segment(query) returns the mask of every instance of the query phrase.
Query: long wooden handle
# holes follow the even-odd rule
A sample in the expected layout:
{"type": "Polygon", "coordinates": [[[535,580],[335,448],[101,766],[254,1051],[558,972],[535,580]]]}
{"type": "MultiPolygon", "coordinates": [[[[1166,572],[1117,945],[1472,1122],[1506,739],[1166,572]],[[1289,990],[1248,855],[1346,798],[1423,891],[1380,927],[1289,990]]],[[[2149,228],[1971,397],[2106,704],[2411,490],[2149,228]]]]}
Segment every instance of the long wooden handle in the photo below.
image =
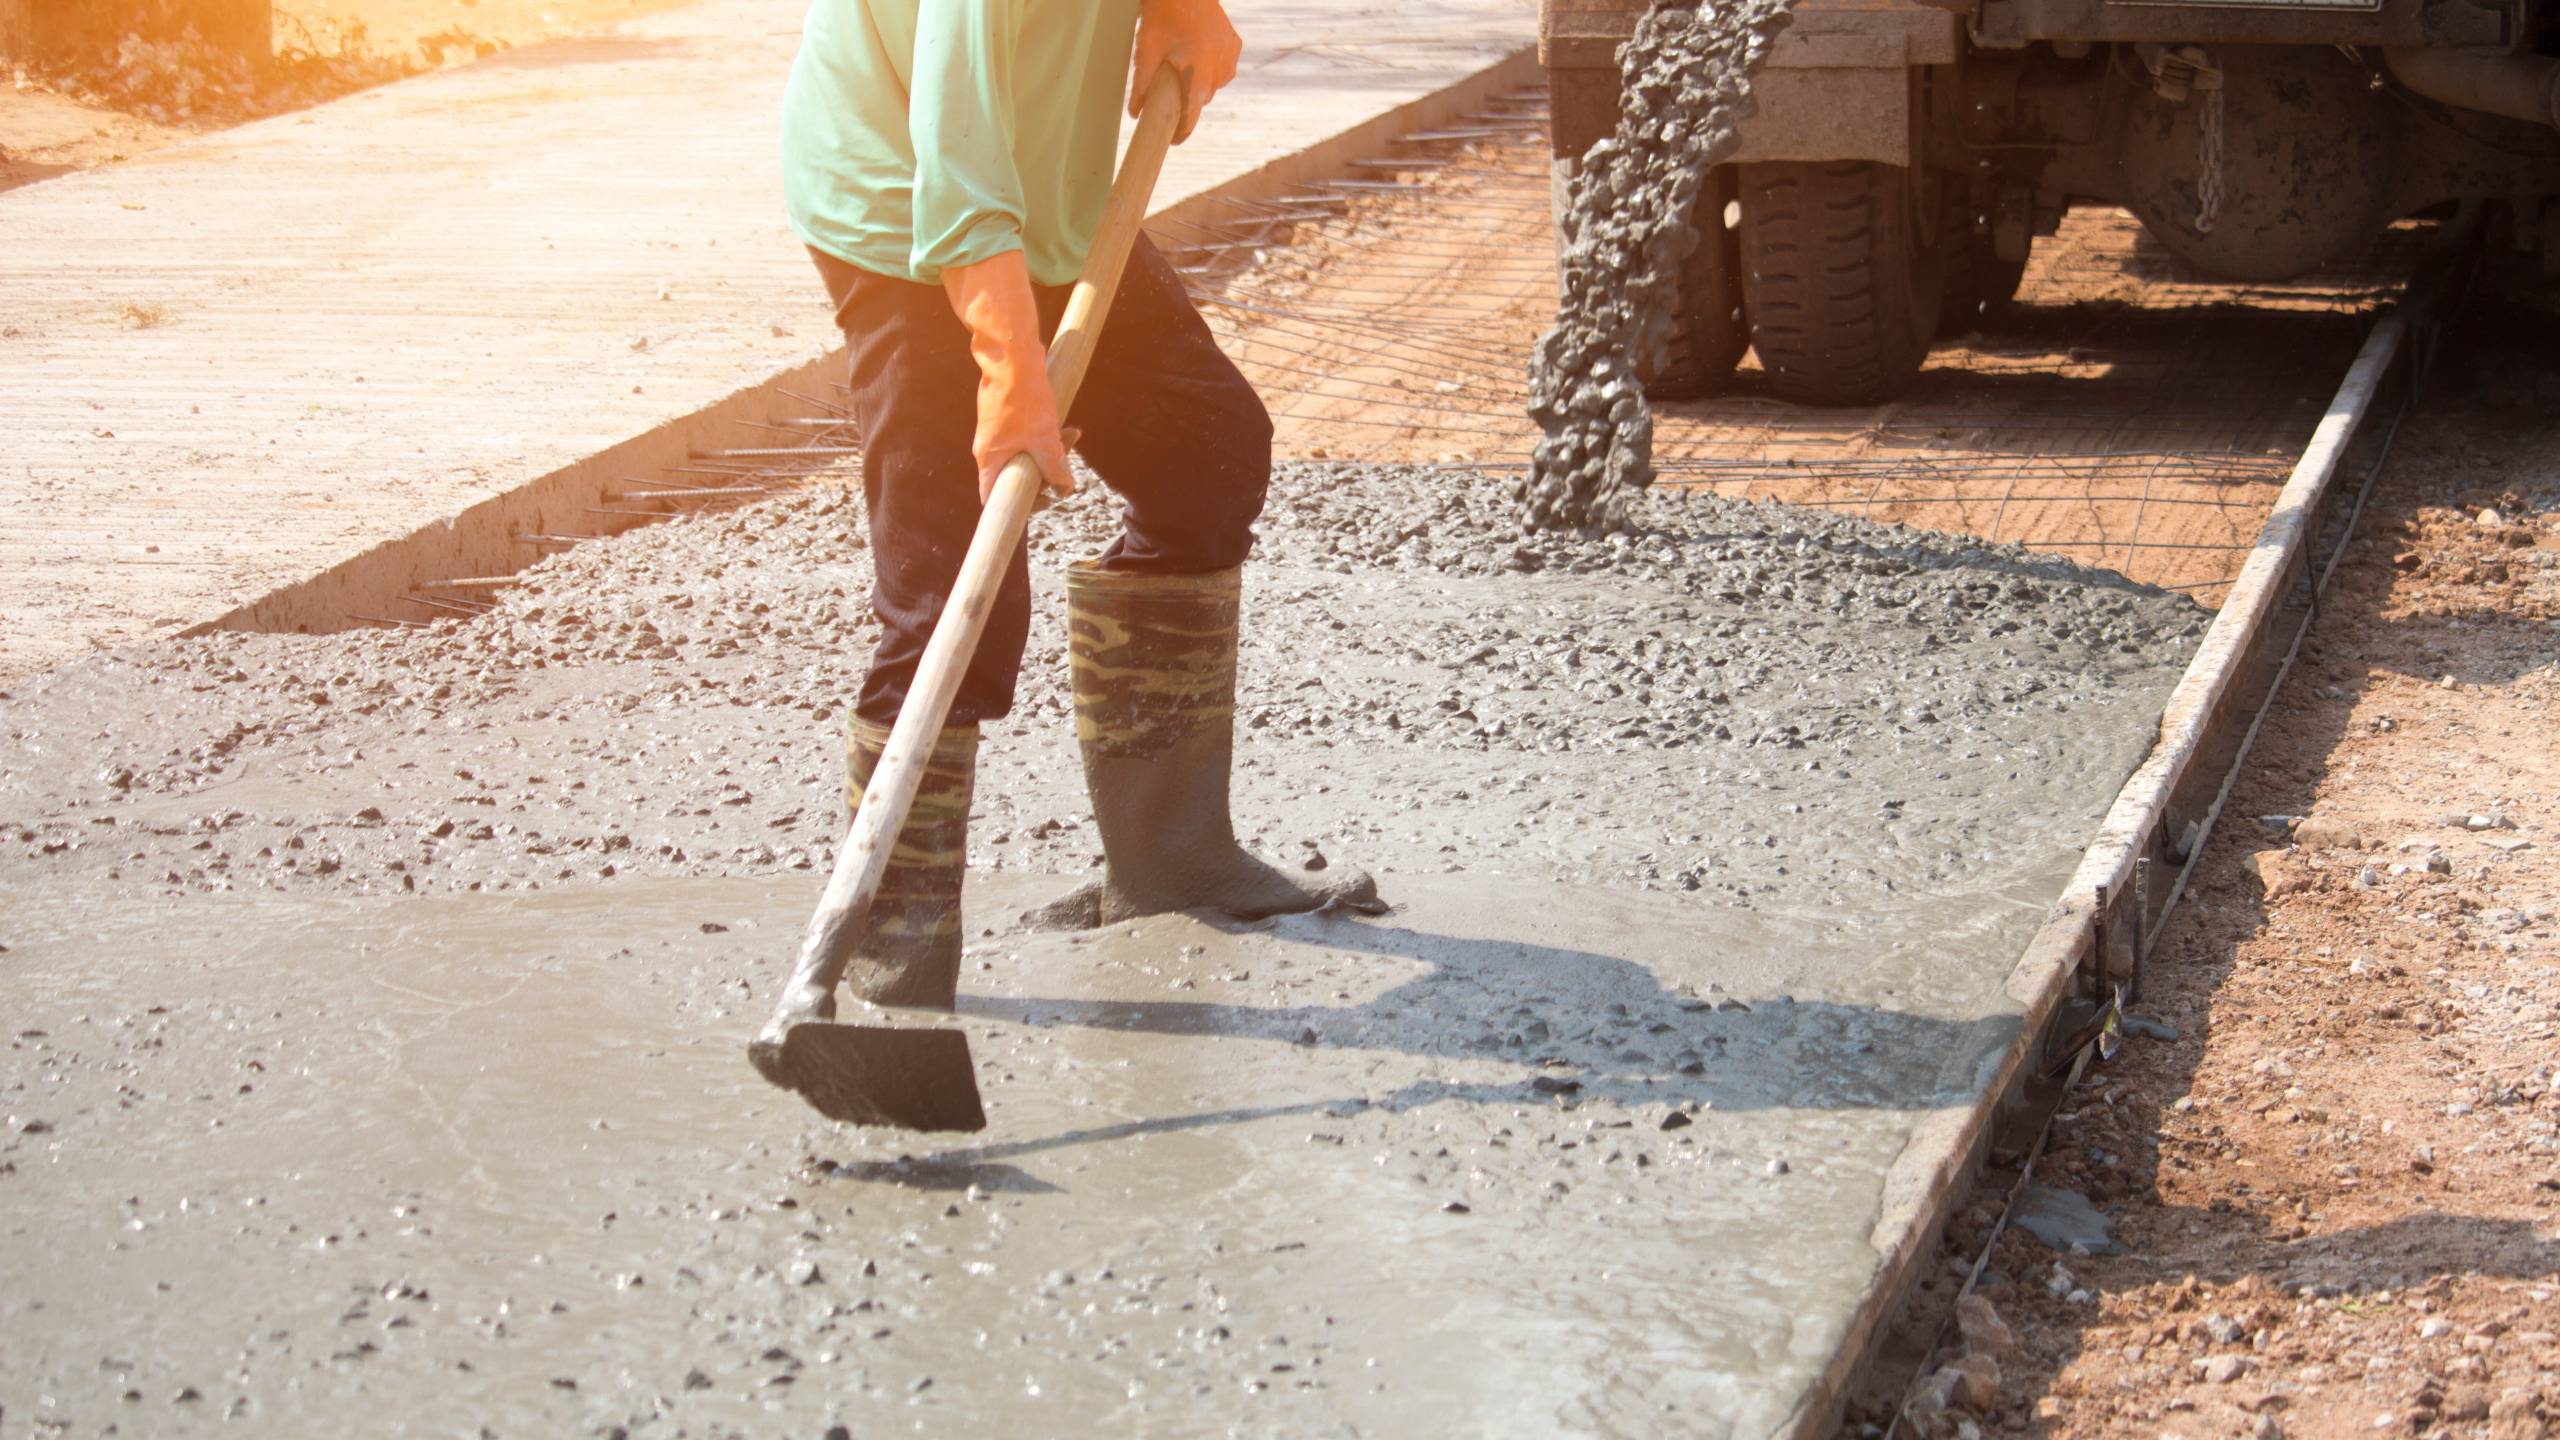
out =
{"type": "MultiPolygon", "coordinates": [[[[797,958],[791,989],[816,984],[831,992],[850,956],[855,925],[870,905],[924,774],[927,761],[988,619],[1000,581],[1035,507],[1043,477],[1036,462],[1027,453],[1011,459],[1001,472],[897,719],[868,784],[797,958]]],[[[1182,112],[1183,86],[1174,71],[1165,68],[1152,81],[1089,254],[1046,357],[1058,414],[1065,417],[1081,384],[1182,112]]]]}

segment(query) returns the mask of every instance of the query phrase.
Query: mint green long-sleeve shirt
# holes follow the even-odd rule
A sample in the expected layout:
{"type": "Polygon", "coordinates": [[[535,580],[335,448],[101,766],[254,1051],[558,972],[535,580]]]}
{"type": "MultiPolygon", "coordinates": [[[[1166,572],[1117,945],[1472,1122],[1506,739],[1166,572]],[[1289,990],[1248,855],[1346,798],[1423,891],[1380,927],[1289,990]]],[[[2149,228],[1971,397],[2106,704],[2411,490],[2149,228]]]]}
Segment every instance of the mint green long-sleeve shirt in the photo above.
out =
{"type": "Polygon", "coordinates": [[[790,220],[807,244],[868,271],[927,284],[939,283],[941,271],[1021,249],[1035,283],[1070,284],[1091,245],[1112,177],[1139,0],[812,0],[783,103],[783,177],[790,220]]]}

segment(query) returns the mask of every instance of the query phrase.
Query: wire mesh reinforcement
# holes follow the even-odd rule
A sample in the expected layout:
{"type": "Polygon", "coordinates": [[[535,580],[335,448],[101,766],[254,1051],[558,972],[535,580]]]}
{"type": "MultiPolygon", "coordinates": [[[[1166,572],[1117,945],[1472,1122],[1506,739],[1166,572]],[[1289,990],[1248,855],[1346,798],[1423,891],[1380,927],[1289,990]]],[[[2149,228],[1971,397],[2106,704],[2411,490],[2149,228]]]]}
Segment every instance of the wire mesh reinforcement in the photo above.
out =
{"type": "MultiPolygon", "coordinates": [[[[1810,410],[1776,401],[1748,359],[1719,399],[1657,406],[1656,461],[1666,481],[1734,496],[1844,509],[1875,519],[2015,541],[2218,601],[2377,307],[2395,294],[2419,237],[2410,227],[2386,235],[2346,264],[2290,285],[2223,286],[2191,280],[2120,211],[2077,212],[2039,245],[2017,297],[1977,333],[1943,344],[1904,399],[1868,410],[1810,410]]],[[[1525,358],[1554,312],[1550,195],[1538,97],[1519,96],[1502,131],[1407,147],[1423,158],[1389,183],[1315,188],[1334,203],[1237,202],[1212,221],[1170,225],[1160,238],[1225,344],[1267,397],[1285,456],[1435,463],[1495,483],[1524,466],[1536,433],[1525,416],[1525,358]]]]}

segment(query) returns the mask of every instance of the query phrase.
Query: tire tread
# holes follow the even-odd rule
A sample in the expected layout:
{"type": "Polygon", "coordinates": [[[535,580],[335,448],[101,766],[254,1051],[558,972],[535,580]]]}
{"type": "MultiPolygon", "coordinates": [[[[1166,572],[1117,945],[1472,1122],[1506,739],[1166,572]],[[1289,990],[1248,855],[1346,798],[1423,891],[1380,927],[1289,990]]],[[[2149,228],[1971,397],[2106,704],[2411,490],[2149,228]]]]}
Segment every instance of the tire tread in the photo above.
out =
{"type": "MultiPolygon", "coordinates": [[[[1925,358],[1933,327],[1914,315],[1920,286],[1899,168],[1861,161],[1771,163],[1743,167],[1742,261],[1752,342],[1777,394],[1793,402],[1821,405],[1870,405],[1891,399],[1905,388],[1925,358]]],[[[1938,303],[1932,294],[1925,315],[1934,322],[1938,303]]]]}

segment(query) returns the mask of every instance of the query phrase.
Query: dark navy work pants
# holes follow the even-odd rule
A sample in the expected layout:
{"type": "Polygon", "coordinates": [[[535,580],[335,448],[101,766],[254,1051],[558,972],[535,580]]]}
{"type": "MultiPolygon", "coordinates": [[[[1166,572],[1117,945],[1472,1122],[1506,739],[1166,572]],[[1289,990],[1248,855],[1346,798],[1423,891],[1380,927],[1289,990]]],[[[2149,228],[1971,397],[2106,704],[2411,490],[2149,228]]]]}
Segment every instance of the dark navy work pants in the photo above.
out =
{"type": "MultiPolygon", "coordinates": [[[[1076,451],[1124,500],[1123,531],[1102,557],[1108,568],[1157,573],[1205,573],[1240,565],[1249,550],[1270,474],[1272,425],[1259,396],[1219,347],[1168,264],[1142,235],[1131,256],[1066,426],[1082,431],[1076,451]]],[[[850,350],[850,410],[859,429],[875,575],[873,607],[884,628],[856,708],[864,720],[893,723],[981,515],[972,448],[978,379],[966,332],[941,288],[870,273],[813,250],[850,350]]],[[[1018,547],[948,721],[954,724],[998,718],[1009,711],[1029,626],[1027,553],[1018,547]]],[[[1053,332],[1070,292],[1064,287],[1035,287],[1045,333],[1053,332]]]]}

